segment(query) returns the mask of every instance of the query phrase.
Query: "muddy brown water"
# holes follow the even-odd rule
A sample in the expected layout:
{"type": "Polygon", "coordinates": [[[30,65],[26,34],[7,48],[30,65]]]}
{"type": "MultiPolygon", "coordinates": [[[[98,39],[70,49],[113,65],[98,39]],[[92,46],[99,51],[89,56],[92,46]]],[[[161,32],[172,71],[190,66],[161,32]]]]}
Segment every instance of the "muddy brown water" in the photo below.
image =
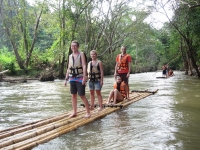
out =
{"type": "MultiPolygon", "coordinates": [[[[196,150],[200,149],[200,92],[200,81],[198,78],[185,76],[183,72],[175,71],[175,76],[168,79],[156,79],[157,76],[161,76],[161,72],[158,71],[157,73],[153,72],[149,73],[131,74],[129,82],[130,84],[130,90],[145,90],[147,89],[151,91],[158,89],[160,90],[156,94],[143,99],[128,106],[103,118],[86,125],[43,144],[42,144],[32,149],[36,150],[94,150],[111,149],[120,150],[124,149],[143,150],[164,150],[196,150]]],[[[53,116],[63,113],[72,109],[69,91],[69,87],[64,87],[64,80],[56,80],[53,82],[48,82],[28,81],[28,83],[13,84],[7,83],[0,83],[0,130],[53,116]]],[[[113,76],[106,76],[104,80],[104,85],[102,91],[102,95],[105,100],[108,96],[109,92],[113,85],[114,80],[113,76]]],[[[79,98],[78,105],[82,103],[79,98]]],[[[87,96],[89,99],[89,94],[87,89],[87,96]]]]}

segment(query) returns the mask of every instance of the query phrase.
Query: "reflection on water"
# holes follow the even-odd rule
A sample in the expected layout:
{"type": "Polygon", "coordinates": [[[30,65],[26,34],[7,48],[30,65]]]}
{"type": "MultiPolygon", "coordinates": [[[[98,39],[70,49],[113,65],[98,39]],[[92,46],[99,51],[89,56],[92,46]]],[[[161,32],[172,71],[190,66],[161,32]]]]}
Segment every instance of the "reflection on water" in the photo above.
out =
{"type": "MultiPolygon", "coordinates": [[[[103,118],[81,127],[76,130],[61,136],[48,142],[35,147],[34,150],[52,149],[56,150],[81,149],[134,149],[156,149],[160,150],[167,149],[181,149],[189,150],[200,149],[199,143],[200,137],[200,91],[200,80],[195,77],[190,77],[183,75],[183,72],[175,72],[175,76],[168,79],[156,79],[156,76],[161,75],[161,72],[156,73],[152,73],[132,74],[129,81],[131,90],[153,90],[160,89],[156,94],[141,100],[126,107],[103,118]]],[[[0,116],[1,122],[0,129],[4,129],[10,127],[60,114],[72,109],[69,91],[69,87],[63,87],[63,81],[57,80],[53,82],[43,82],[31,81],[27,83],[19,84],[8,84],[0,85],[0,103],[0,116]]],[[[104,99],[106,99],[113,84],[114,80],[113,76],[107,76],[104,81],[104,85],[102,91],[104,99]]],[[[89,99],[89,94],[87,90],[87,96],[89,99]]],[[[82,103],[79,99],[79,104],[82,103]]]]}

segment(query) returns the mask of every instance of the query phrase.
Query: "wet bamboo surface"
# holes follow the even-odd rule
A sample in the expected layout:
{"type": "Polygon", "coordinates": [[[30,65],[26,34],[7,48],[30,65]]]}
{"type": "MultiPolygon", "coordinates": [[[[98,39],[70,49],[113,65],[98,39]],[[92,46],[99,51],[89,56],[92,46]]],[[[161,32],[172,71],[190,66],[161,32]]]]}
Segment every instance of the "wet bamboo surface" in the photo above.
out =
{"type": "Polygon", "coordinates": [[[147,90],[145,91],[132,91],[130,94],[130,100],[125,100],[115,105],[109,105],[103,104],[104,108],[101,112],[96,109],[92,110],[91,112],[91,116],[90,118],[86,118],[84,117],[86,113],[85,108],[78,108],[78,112],[77,116],[73,118],[69,118],[69,115],[73,112],[68,112],[52,117],[46,119],[33,122],[25,124],[11,128],[3,130],[0,131],[0,149],[5,150],[11,150],[18,149],[16,150],[26,149],[30,149],[38,145],[49,141],[50,140],[60,136],[73,130],[78,128],[79,127],[87,124],[105,116],[111,113],[131,104],[155,93],[157,90],[152,92],[147,90]]]}

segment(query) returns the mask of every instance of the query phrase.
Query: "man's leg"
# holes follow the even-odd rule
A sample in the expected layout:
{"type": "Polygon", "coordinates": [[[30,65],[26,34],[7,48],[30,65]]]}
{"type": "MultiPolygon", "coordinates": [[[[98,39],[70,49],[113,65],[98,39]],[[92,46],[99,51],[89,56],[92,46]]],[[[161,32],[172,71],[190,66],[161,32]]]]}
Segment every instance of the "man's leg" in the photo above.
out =
{"type": "Polygon", "coordinates": [[[70,115],[70,117],[75,117],[77,114],[77,94],[72,94],[72,104],[73,110],[73,114],[70,115]]]}
{"type": "Polygon", "coordinates": [[[128,79],[130,78],[127,78],[127,74],[122,74],[121,76],[122,80],[122,82],[123,80],[126,85],[126,89],[127,87],[126,91],[128,92],[127,95],[128,97],[126,98],[129,98],[129,88],[128,79]]]}
{"type": "Polygon", "coordinates": [[[90,113],[88,100],[85,95],[85,85],[81,85],[83,84],[80,82],[76,82],[78,93],[80,97],[84,103],[86,110],[87,113],[86,113],[85,117],[88,118],[90,117],[90,113]]]}
{"type": "Polygon", "coordinates": [[[70,115],[70,117],[75,117],[77,114],[77,90],[76,83],[74,82],[70,82],[70,85],[71,99],[73,111],[73,114],[70,115]]]}

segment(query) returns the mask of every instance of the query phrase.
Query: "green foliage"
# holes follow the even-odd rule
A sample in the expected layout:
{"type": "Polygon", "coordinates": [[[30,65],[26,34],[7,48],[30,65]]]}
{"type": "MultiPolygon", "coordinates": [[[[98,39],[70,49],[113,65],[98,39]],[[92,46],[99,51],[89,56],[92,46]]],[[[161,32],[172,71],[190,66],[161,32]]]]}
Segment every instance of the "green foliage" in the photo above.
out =
{"type": "Polygon", "coordinates": [[[15,59],[14,55],[10,52],[9,52],[7,48],[4,47],[3,49],[0,49],[0,65],[2,69],[2,70],[6,70],[9,69],[12,74],[15,74],[16,72],[15,59]]]}
{"type": "MultiPolygon", "coordinates": [[[[0,37],[0,44],[9,47],[9,51],[13,50],[13,46],[17,46],[14,54],[19,53],[19,57],[16,56],[19,67],[19,62],[25,63],[30,53],[30,60],[29,64],[26,64],[25,69],[38,70],[57,65],[60,70],[67,58],[71,40],[77,40],[81,45],[80,50],[85,52],[89,57],[89,52],[93,49],[97,50],[98,54],[104,65],[104,70],[105,74],[113,74],[114,70],[116,55],[120,53],[120,47],[123,45],[127,47],[127,53],[131,55],[132,59],[132,72],[150,71],[161,67],[163,63],[170,63],[170,67],[177,68],[182,67],[182,61],[180,55],[180,33],[179,33],[166,23],[164,27],[160,30],[156,30],[146,23],[144,21],[150,13],[149,11],[140,10],[130,6],[128,1],[123,2],[117,1],[100,1],[96,0],[92,1],[74,1],[74,0],[55,2],[48,1],[42,2],[37,2],[35,6],[30,6],[22,2],[27,0],[23,0],[16,4],[10,1],[13,7],[9,7],[8,1],[3,1],[4,12],[5,16],[4,21],[0,19],[0,27],[4,28],[3,23],[7,26],[11,34],[10,38],[5,38],[5,31],[1,29],[0,30],[2,37],[0,37]],[[32,53],[31,48],[33,40],[36,22],[39,13],[42,7],[43,11],[40,21],[39,27],[35,34],[37,38],[32,53]],[[107,4],[110,9],[106,11],[102,8],[102,4],[107,4]],[[10,46],[9,40],[4,39],[12,39],[14,44],[10,46]]],[[[183,34],[188,33],[188,38],[192,39],[191,43],[193,47],[195,59],[199,65],[200,51],[200,34],[199,36],[200,17],[198,8],[192,9],[186,17],[184,12],[187,8],[180,5],[180,9],[175,11],[176,16],[173,19],[173,23],[178,23],[177,26],[183,34]]],[[[14,69],[16,65],[14,57],[11,61],[5,60],[11,57],[4,58],[3,55],[0,59],[0,63],[3,63],[6,68],[14,69]]]]}
{"type": "Polygon", "coordinates": [[[51,63],[51,57],[49,57],[49,54],[45,52],[41,52],[41,51],[37,49],[37,50],[34,51],[31,58],[30,64],[30,68],[38,70],[41,70],[51,66],[50,61],[51,63]]]}

